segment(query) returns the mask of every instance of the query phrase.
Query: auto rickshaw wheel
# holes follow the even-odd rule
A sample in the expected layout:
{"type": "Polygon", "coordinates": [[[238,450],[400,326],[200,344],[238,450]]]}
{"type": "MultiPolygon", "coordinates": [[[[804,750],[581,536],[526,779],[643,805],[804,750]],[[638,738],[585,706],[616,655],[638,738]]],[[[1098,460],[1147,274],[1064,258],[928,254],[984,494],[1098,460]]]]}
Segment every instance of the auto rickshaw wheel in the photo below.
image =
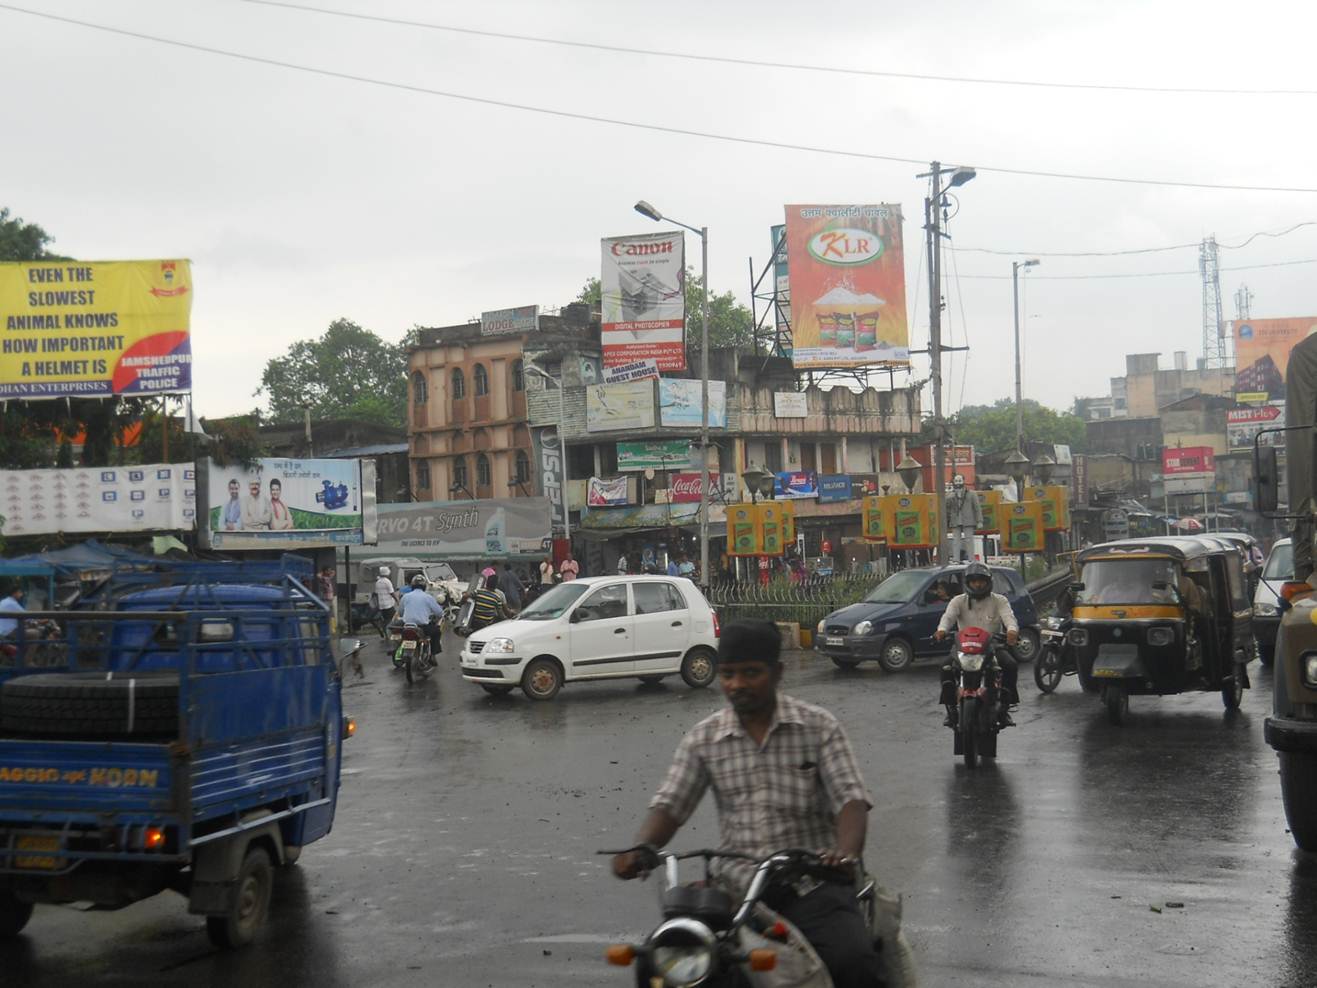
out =
{"type": "Polygon", "coordinates": [[[1119,726],[1123,724],[1128,714],[1129,702],[1129,696],[1123,687],[1115,686],[1107,686],[1104,691],[1103,698],[1109,722],[1113,725],[1119,726]]]}
{"type": "Polygon", "coordinates": [[[1280,751],[1279,758],[1282,799],[1288,825],[1296,846],[1305,851],[1317,851],[1317,756],[1310,752],[1280,751]]]}
{"type": "Polygon", "coordinates": [[[1226,710],[1231,711],[1238,710],[1242,702],[1245,676],[1243,664],[1235,663],[1234,672],[1230,683],[1223,685],[1222,690],[1223,703],[1226,710]]]}

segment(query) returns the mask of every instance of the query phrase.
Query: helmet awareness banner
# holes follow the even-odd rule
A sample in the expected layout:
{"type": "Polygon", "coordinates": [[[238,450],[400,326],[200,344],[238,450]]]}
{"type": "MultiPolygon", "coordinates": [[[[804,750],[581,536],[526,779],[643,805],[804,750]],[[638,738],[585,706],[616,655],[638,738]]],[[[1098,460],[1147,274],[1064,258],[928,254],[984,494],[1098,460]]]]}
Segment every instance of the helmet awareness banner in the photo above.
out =
{"type": "Polygon", "coordinates": [[[845,367],[871,365],[909,365],[909,340],[905,296],[901,206],[878,203],[874,205],[786,205],[786,232],[791,304],[793,361],[796,367],[845,367]]]}
{"type": "Polygon", "coordinates": [[[685,323],[685,285],[684,234],[679,231],[637,236],[602,239],[601,296],[601,333],[604,367],[613,367],[650,358],[656,360],[658,371],[677,371],[686,369],[684,337],[685,323]]]}
{"type": "Polygon", "coordinates": [[[68,397],[184,393],[191,390],[190,312],[193,293],[189,262],[183,259],[100,262],[53,260],[0,263],[0,398],[40,399],[68,397]]]}

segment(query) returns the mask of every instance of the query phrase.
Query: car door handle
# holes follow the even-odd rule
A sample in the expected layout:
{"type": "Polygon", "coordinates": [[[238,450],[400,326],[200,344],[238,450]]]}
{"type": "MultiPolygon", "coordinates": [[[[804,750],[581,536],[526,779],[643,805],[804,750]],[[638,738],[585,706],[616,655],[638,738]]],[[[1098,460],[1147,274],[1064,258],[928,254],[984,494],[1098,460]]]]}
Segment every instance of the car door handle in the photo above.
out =
{"type": "Polygon", "coordinates": [[[683,622],[679,620],[677,621],[673,621],[671,624],[672,627],[679,627],[683,626],[683,622]]]}
{"type": "Polygon", "coordinates": [[[614,629],[614,634],[626,634],[626,629],[620,627],[614,629]]]}

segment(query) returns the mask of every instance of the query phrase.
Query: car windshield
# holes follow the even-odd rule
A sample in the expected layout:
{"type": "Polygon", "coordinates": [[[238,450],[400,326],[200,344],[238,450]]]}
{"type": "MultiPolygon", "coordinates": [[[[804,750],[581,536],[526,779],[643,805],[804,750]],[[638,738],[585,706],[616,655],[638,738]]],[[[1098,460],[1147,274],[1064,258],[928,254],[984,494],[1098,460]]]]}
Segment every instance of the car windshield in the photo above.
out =
{"type": "Polygon", "coordinates": [[[556,586],[535,600],[520,613],[519,618],[527,620],[550,620],[558,618],[590,588],[588,584],[574,581],[556,586]]]}
{"type": "Polygon", "coordinates": [[[1269,579],[1284,581],[1291,580],[1294,574],[1293,547],[1292,543],[1278,543],[1273,548],[1266,562],[1263,577],[1269,579]]]}
{"type": "Polygon", "coordinates": [[[907,571],[893,574],[881,583],[863,599],[867,602],[876,603],[901,603],[911,600],[928,578],[928,571],[907,571]]]}
{"type": "Polygon", "coordinates": [[[459,580],[457,576],[449,564],[444,563],[432,564],[427,567],[430,579],[435,582],[446,582],[459,580]]]}
{"type": "Polygon", "coordinates": [[[1175,603],[1178,598],[1175,591],[1177,575],[1175,562],[1165,558],[1132,558],[1112,560],[1096,560],[1084,564],[1081,577],[1084,588],[1078,595],[1076,604],[1138,604],[1175,603]],[[1154,583],[1164,585],[1155,589],[1154,583]]]}

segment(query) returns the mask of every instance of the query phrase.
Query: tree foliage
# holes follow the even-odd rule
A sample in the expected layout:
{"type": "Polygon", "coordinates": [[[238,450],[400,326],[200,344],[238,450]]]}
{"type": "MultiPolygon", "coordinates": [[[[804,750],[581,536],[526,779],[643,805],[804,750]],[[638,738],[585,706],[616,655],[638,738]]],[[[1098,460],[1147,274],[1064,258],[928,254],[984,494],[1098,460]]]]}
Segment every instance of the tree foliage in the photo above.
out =
{"type": "Polygon", "coordinates": [[[313,419],[352,419],[396,426],[406,422],[407,380],[407,343],[416,337],[413,329],[400,344],[391,344],[349,319],[336,319],[319,338],[298,341],[291,346],[285,356],[267,361],[256,395],[266,395],[269,419],[277,424],[301,421],[304,405],[309,405],[313,419]]]}
{"type": "MultiPolygon", "coordinates": [[[[709,297],[709,336],[711,348],[752,347],[754,340],[753,318],[750,310],[740,303],[732,292],[717,293],[711,291],[709,297]]],[[[702,326],[703,278],[688,267],[685,275],[686,327],[687,350],[698,350],[702,326]]],[[[596,312],[602,303],[600,278],[590,277],[574,301],[588,303],[596,312]]]]}
{"type": "MultiPolygon", "coordinates": [[[[1003,398],[990,405],[966,406],[948,422],[948,430],[956,443],[973,445],[977,450],[987,453],[998,452],[1014,448],[1016,440],[1016,408],[1013,399],[1003,398]]],[[[1068,412],[1059,412],[1026,398],[1023,402],[1024,436],[1026,441],[1069,445],[1073,452],[1084,452],[1085,428],[1083,420],[1068,412]]]]}

